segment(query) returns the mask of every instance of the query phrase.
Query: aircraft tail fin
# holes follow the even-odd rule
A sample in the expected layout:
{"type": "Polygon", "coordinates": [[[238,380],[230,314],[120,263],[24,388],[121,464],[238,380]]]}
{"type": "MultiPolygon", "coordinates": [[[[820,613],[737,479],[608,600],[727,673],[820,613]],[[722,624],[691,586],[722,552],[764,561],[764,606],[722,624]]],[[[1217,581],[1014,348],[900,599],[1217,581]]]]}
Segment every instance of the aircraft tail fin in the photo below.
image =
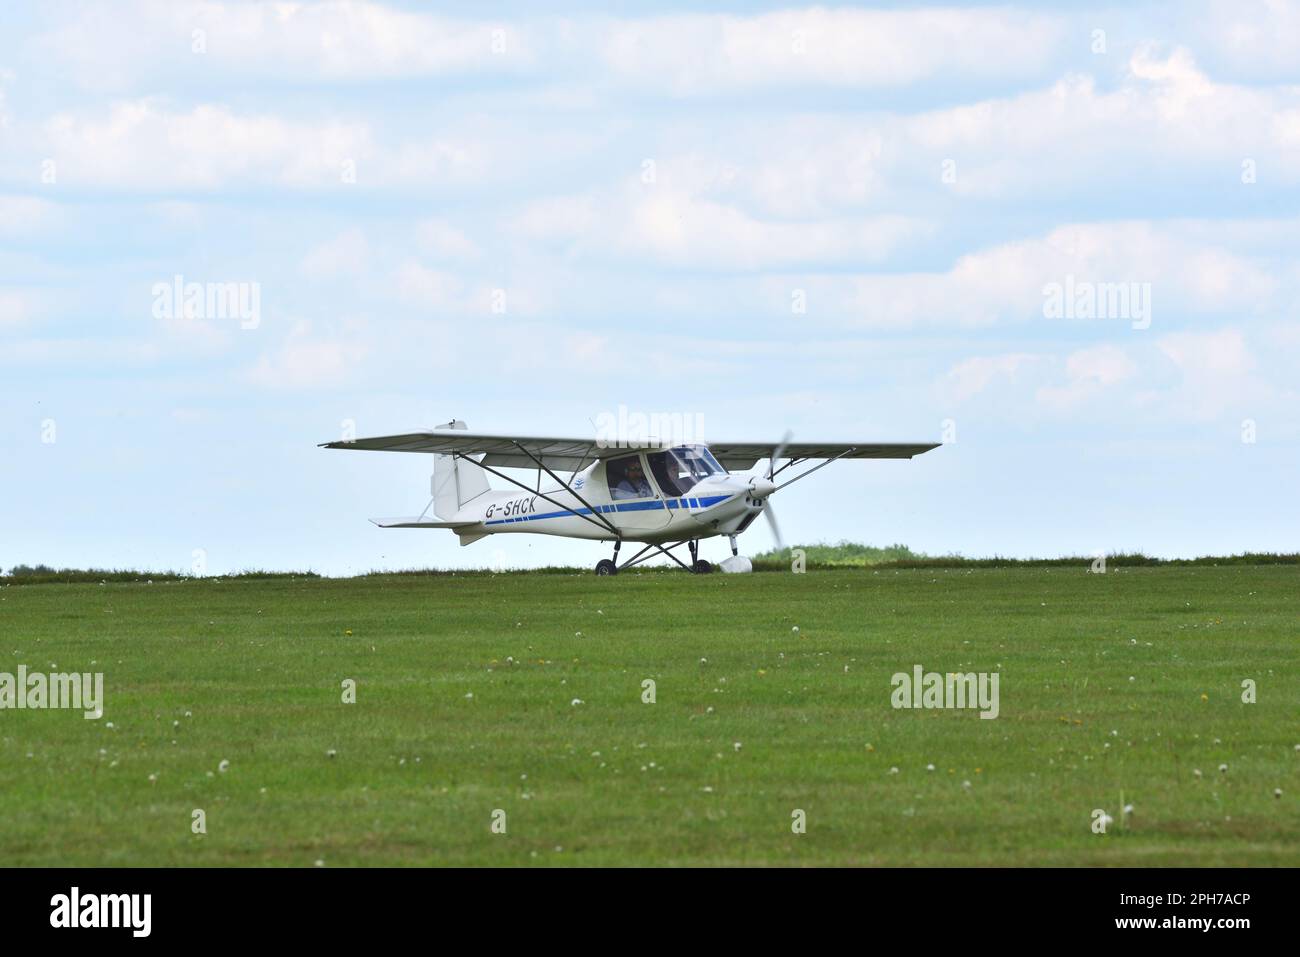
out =
{"type": "MultiPolygon", "coordinates": [[[[454,518],[466,504],[490,490],[486,473],[475,465],[467,463],[452,455],[435,454],[431,482],[431,490],[433,497],[433,511],[440,518],[447,520],[454,518]]],[[[467,430],[466,422],[455,420],[437,428],[445,429],[467,430]]],[[[475,457],[475,461],[482,459],[480,455],[475,457]]]]}

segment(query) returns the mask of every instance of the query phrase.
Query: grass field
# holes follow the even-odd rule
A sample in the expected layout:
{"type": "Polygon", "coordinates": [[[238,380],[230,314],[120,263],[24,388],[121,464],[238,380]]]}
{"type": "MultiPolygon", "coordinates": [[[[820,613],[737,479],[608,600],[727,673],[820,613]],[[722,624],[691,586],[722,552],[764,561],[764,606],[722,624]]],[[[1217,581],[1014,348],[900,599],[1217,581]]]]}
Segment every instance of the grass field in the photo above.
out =
{"type": "Polygon", "coordinates": [[[1295,566],[1112,568],[1103,576],[1072,568],[854,570],[702,576],[656,571],[599,579],[588,573],[166,581],[143,583],[9,585],[0,589],[0,670],[104,671],[106,710],[99,722],[70,711],[0,711],[0,859],[9,865],[673,865],[1300,865],[1300,589],[1295,566]],[[982,721],[974,711],[893,709],[890,676],[919,664],[929,671],[999,672],[1000,717],[982,721]],[[1091,833],[1093,808],[1115,817],[1105,836],[1091,833]],[[1242,703],[1242,679],[1257,681],[1258,703],[1242,703]],[[357,681],[356,704],[341,702],[343,679],[357,681]],[[193,809],[205,810],[207,834],[191,833],[193,809]],[[494,810],[506,812],[506,834],[490,831],[494,810]],[[791,833],[794,810],[806,812],[806,834],[791,833]],[[654,679],[656,703],[643,703],[643,680],[654,679]]]}

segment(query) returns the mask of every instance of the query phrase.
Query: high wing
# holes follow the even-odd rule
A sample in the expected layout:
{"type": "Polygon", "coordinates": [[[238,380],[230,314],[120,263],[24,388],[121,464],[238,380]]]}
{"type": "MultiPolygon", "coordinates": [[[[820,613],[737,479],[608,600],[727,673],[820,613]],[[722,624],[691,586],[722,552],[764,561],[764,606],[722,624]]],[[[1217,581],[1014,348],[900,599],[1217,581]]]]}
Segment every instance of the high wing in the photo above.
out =
{"type": "MultiPolygon", "coordinates": [[[[493,467],[536,468],[537,462],[530,455],[540,459],[547,468],[573,470],[589,465],[597,459],[625,453],[630,447],[604,448],[594,439],[532,436],[513,436],[494,433],[478,433],[457,429],[433,429],[411,433],[322,443],[320,447],[327,448],[453,454],[482,457],[481,464],[493,467]]],[[[634,445],[631,450],[669,447],[665,444],[634,445]]]]}
{"type": "MultiPolygon", "coordinates": [[[[939,443],[912,443],[792,442],[784,445],[783,458],[805,460],[844,458],[873,459],[908,459],[938,447],[939,443]]],[[[771,456],[779,442],[759,443],[707,442],[708,447],[713,454],[728,470],[743,471],[752,468],[756,461],[771,456]]]]}
{"type": "MultiPolygon", "coordinates": [[[[651,451],[682,444],[671,440],[606,443],[587,438],[503,435],[498,433],[475,433],[457,429],[434,429],[403,434],[321,443],[324,448],[453,454],[482,456],[482,464],[493,467],[535,468],[539,459],[549,469],[577,470],[597,460],[640,451],[651,451]]],[[[911,458],[937,447],[938,443],[833,443],[800,442],[786,444],[783,457],[793,459],[871,458],[911,458]]],[[[748,470],[760,459],[770,456],[781,442],[705,442],[717,459],[730,470],[748,470]]]]}

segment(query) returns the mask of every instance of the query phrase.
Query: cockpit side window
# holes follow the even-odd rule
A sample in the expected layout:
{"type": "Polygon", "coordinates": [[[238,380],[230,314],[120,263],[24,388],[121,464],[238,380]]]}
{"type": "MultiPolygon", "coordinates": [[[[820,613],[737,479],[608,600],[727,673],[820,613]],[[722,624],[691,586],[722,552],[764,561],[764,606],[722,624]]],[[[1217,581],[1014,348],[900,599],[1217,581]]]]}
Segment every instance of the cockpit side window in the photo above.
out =
{"type": "Polygon", "coordinates": [[[676,447],[667,451],[647,454],[647,460],[658,484],[665,494],[675,496],[685,495],[701,480],[713,474],[720,474],[725,471],[704,446],[693,445],[676,447]]]}
{"type": "Polygon", "coordinates": [[[644,473],[639,454],[606,461],[606,475],[611,498],[617,500],[643,498],[651,497],[654,493],[644,473]]]}
{"type": "Polygon", "coordinates": [[[680,486],[675,476],[675,469],[670,471],[668,464],[668,452],[647,453],[646,459],[658,485],[665,495],[672,497],[681,496],[687,490],[680,486]]]}

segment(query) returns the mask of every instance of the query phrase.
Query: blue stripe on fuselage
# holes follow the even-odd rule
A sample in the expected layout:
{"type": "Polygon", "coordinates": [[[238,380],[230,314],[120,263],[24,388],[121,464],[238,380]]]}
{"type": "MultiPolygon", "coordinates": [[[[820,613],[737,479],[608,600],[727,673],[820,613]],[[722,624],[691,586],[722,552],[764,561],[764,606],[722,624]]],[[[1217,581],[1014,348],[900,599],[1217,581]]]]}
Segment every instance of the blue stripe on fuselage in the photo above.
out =
{"type": "MultiPolygon", "coordinates": [[[[693,499],[670,500],[666,503],[658,500],[639,502],[628,502],[597,506],[599,513],[653,510],[672,508],[707,508],[729,499],[731,495],[720,495],[693,499]]],[[[508,524],[579,515],[589,515],[594,513],[589,509],[584,507],[571,510],[565,510],[484,521],[484,525],[508,524]]]]}

